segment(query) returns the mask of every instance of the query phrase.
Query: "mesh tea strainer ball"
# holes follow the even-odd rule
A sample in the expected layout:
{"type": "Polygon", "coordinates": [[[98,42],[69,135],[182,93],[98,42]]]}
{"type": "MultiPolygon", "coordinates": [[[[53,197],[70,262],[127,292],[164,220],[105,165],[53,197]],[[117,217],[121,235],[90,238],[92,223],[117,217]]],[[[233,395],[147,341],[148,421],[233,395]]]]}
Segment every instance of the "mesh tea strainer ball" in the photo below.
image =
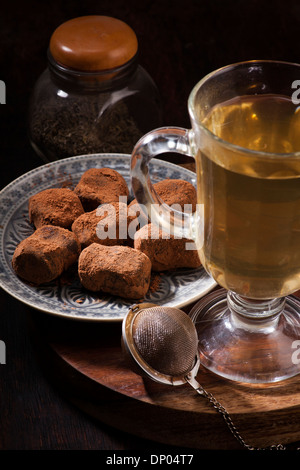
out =
{"type": "MultiPolygon", "coordinates": [[[[206,398],[221,415],[232,434],[244,447],[250,450],[256,449],[246,443],[237,430],[225,408],[208,392],[197,382],[196,377],[200,364],[198,352],[198,339],[195,325],[189,316],[183,311],[177,308],[159,306],[149,303],[132,305],[123,321],[122,328],[122,346],[126,355],[132,362],[134,370],[158,382],[173,385],[181,385],[188,383],[202,396],[206,398]]],[[[274,445],[269,448],[284,449],[283,445],[274,445]]]]}
{"type": "Polygon", "coordinates": [[[131,309],[123,325],[123,340],[125,347],[140,368],[153,379],[160,382],[174,384],[178,382],[185,383],[186,381],[183,377],[188,374],[194,367],[198,368],[199,362],[197,348],[198,340],[196,331],[190,318],[182,311],[176,308],[162,307],[151,304],[146,304],[148,308],[143,308],[139,305],[131,309]]]}

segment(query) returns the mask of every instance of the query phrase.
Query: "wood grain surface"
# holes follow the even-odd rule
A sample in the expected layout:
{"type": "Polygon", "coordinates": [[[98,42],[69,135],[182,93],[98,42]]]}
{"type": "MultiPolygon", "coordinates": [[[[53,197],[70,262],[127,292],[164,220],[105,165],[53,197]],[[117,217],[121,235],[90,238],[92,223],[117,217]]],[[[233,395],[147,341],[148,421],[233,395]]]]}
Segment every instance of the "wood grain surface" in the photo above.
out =
{"type": "MultiPolygon", "coordinates": [[[[159,384],[141,376],[132,371],[122,352],[121,345],[121,323],[105,324],[93,324],[65,321],[52,317],[45,317],[33,314],[31,318],[35,336],[41,344],[49,362],[48,371],[53,379],[72,402],[95,418],[120,430],[132,433],[137,436],[170,445],[188,447],[198,449],[242,449],[240,443],[233,437],[219,413],[188,384],[175,387],[159,384]]],[[[247,443],[258,448],[279,444],[289,444],[300,441],[300,376],[272,385],[245,385],[225,380],[200,367],[197,378],[206,390],[214,395],[229,412],[236,426],[247,443]]]]}

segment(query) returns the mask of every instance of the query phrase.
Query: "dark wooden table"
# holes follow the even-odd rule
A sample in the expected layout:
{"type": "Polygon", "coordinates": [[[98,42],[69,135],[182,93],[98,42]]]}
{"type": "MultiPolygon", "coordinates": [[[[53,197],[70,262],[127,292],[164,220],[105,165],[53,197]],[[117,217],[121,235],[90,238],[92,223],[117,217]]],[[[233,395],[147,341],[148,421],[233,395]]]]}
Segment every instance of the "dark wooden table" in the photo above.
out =
{"type": "MultiPolygon", "coordinates": [[[[6,104],[0,107],[1,188],[22,174],[43,163],[30,147],[26,131],[26,123],[29,95],[35,81],[46,66],[46,52],[50,35],[57,26],[68,19],[87,14],[103,14],[117,17],[129,23],[137,33],[140,46],[140,62],[150,73],[160,89],[164,111],[164,121],[166,125],[189,126],[186,102],[191,88],[204,74],[229,63],[251,59],[276,59],[299,62],[299,22],[300,6],[296,0],[272,1],[196,0],[132,1],[110,0],[81,2],[77,0],[70,2],[55,0],[47,4],[32,0],[21,3],[8,2],[1,8],[0,27],[0,79],[6,83],[6,104]]],[[[143,450],[165,453],[177,449],[139,438],[118,430],[93,418],[74,405],[52,379],[43,356],[37,347],[35,334],[32,328],[32,319],[38,315],[2,291],[0,295],[0,340],[6,344],[6,364],[0,364],[0,450],[7,450],[143,450]]]]}
{"type": "Polygon", "coordinates": [[[150,442],[120,431],[95,419],[82,411],[69,400],[62,381],[54,380],[55,370],[49,368],[49,363],[46,359],[46,352],[37,345],[38,338],[32,330],[32,320],[37,312],[32,311],[1,291],[1,339],[6,343],[6,364],[0,366],[1,421],[0,434],[0,450],[141,450],[166,451],[167,447],[150,442]]]}

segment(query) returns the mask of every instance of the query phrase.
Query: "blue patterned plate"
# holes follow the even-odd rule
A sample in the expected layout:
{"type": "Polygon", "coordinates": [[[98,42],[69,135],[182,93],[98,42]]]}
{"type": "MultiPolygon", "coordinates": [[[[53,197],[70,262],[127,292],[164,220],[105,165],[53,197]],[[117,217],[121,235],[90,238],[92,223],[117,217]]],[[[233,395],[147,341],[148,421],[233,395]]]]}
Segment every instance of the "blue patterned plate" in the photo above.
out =
{"type": "MultiPolygon", "coordinates": [[[[33,233],[33,229],[28,219],[28,200],[30,196],[50,187],[68,186],[72,188],[79,180],[81,176],[87,169],[92,168],[110,167],[122,174],[130,189],[130,155],[120,154],[96,154],[90,155],[76,156],[44,165],[33,170],[18,178],[3,189],[0,193],[0,286],[11,295],[25,304],[41,311],[73,319],[89,321],[109,321],[122,320],[132,303],[123,299],[111,296],[91,293],[83,289],[78,280],[68,283],[54,282],[38,287],[30,286],[17,277],[12,269],[11,262],[14,251],[19,242],[33,233]]],[[[217,284],[206,273],[203,268],[179,270],[162,275],[159,287],[156,291],[148,294],[144,301],[166,306],[182,307],[201,297],[210,291],[217,284]]],[[[166,178],[185,179],[196,185],[196,177],[194,173],[178,166],[164,161],[153,159],[149,167],[152,181],[154,183],[166,178]]]]}

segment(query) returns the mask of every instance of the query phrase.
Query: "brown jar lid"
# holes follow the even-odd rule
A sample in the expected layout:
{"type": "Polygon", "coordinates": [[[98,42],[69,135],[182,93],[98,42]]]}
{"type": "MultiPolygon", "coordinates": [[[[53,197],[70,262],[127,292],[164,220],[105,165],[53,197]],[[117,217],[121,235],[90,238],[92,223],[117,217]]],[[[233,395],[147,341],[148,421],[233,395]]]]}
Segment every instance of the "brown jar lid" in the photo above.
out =
{"type": "Polygon", "coordinates": [[[85,16],[73,19],[64,23],[57,28],[51,36],[49,49],[51,54],[55,61],[64,66],[70,68],[83,71],[97,71],[106,70],[121,66],[134,57],[137,52],[138,46],[137,38],[135,33],[127,24],[120,20],[105,16],[85,16]]]}

